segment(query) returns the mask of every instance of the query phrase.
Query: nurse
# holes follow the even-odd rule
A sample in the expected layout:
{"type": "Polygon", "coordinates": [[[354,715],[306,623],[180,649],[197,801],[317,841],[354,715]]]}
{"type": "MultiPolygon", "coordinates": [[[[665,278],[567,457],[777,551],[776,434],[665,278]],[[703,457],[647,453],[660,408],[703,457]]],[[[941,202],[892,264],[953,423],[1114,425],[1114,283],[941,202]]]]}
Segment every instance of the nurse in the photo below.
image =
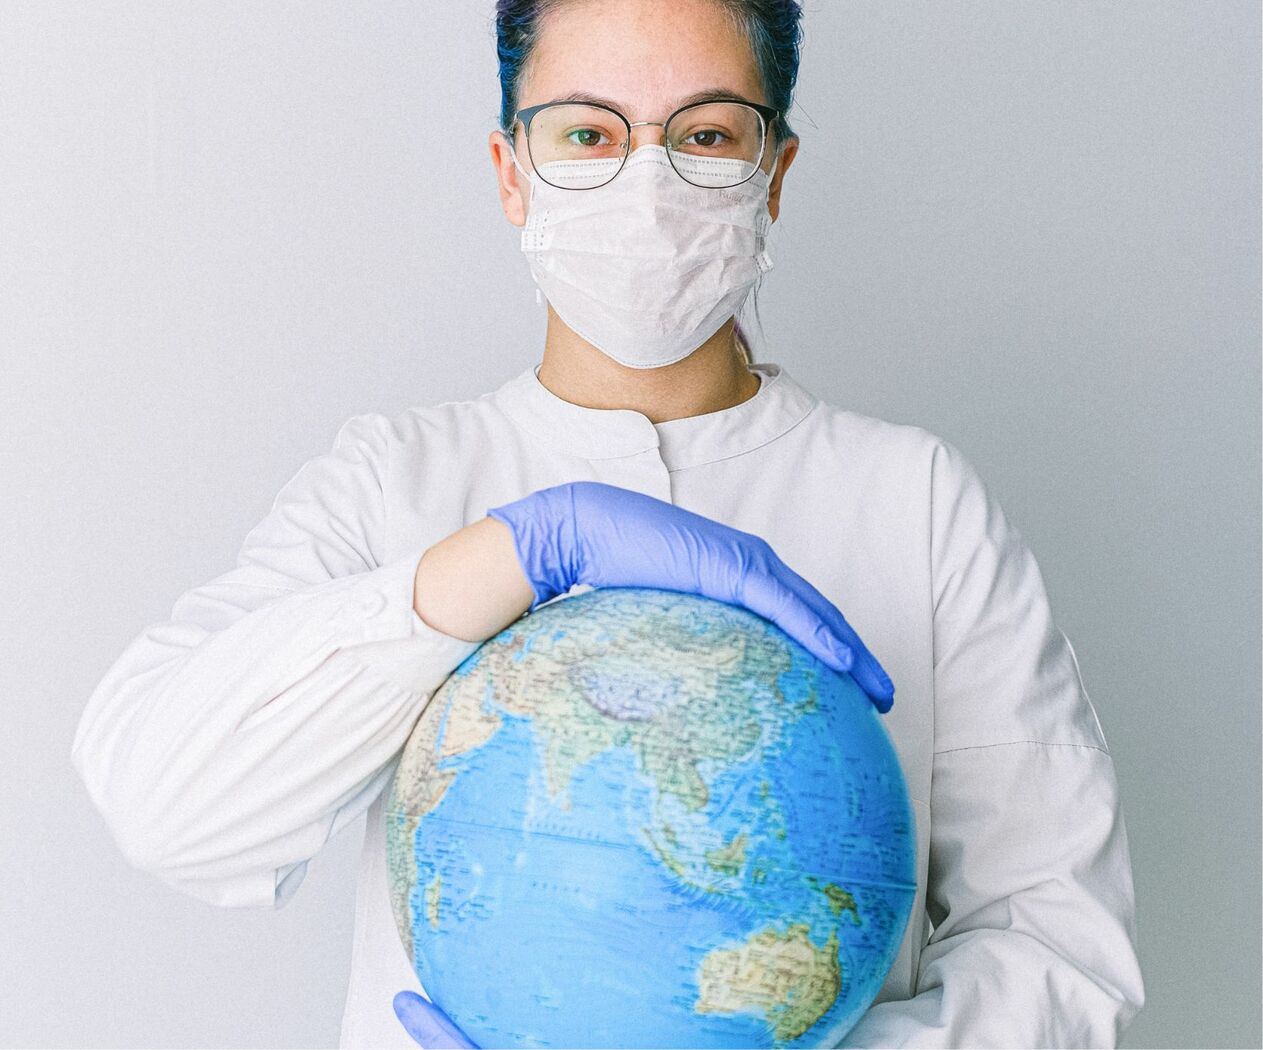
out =
{"type": "Polygon", "coordinates": [[[489,146],[502,204],[548,312],[542,359],[482,397],[349,418],[328,453],[305,462],[244,540],[234,569],[178,597],[169,619],[143,629],[93,690],[76,732],[70,758],[128,861],[179,891],[221,908],[283,908],[299,891],[313,856],[364,815],[351,965],[340,1048],[452,1047],[470,1044],[423,996],[391,911],[382,796],[416,721],[442,683],[479,645],[524,614],[581,586],[655,586],[704,594],[762,614],[835,669],[849,671],[881,714],[902,766],[916,823],[917,892],[902,943],[882,989],[843,1046],[1112,1047],[1144,1003],[1128,842],[1111,755],[1067,637],[1056,627],[1036,559],[970,462],[953,444],[918,426],[887,422],[818,400],[777,363],[753,361],[735,315],[774,264],[767,240],[799,142],[786,120],[798,67],[800,6],[790,0],[499,0],[496,13],[502,104],[489,146]]]}

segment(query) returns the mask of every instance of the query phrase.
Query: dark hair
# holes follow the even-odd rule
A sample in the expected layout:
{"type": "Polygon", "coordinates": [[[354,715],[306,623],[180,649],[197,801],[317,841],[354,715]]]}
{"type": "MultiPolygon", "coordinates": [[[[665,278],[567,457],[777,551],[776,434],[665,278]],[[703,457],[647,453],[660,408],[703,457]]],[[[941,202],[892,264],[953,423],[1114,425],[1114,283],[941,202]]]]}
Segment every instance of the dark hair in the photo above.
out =
{"type": "MultiPolygon", "coordinates": [[[[797,137],[786,116],[791,106],[800,58],[801,26],[801,5],[793,0],[712,0],[742,32],[749,42],[760,73],[766,103],[781,112],[769,130],[780,148],[789,139],[797,137]]],[[[501,89],[500,130],[511,139],[522,76],[537,42],[540,18],[565,4],[568,0],[496,0],[496,35],[501,89]]],[[[738,322],[734,327],[734,334],[748,362],[753,360],[751,348],[738,322]]],[[[757,300],[760,279],[753,288],[754,311],[761,331],[757,300]]]]}

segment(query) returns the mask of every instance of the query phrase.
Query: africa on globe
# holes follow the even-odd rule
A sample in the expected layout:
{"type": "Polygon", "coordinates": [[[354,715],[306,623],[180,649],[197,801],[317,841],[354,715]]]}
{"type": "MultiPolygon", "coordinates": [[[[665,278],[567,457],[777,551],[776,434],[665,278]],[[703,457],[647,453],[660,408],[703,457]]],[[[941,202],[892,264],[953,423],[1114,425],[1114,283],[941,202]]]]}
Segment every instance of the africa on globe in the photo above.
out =
{"type": "Polygon", "coordinates": [[[833,671],[772,623],[746,609],[689,593],[641,588],[601,588],[543,604],[479,646],[432,695],[401,753],[384,806],[390,894],[402,942],[425,993],[478,1045],[520,1047],[835,1047],[872,1003],[887,975],[905,930],[915,892],[915,830],[902,770],[876,709],[850,675],[833,671]]]}

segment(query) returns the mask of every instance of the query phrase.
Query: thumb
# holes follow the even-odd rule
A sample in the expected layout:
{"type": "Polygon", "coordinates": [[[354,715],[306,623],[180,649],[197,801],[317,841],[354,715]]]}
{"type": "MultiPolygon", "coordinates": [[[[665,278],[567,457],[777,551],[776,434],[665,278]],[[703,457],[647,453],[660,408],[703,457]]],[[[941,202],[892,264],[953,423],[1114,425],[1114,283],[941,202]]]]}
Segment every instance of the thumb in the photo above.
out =
{"type": "Polygon", "coordinates": [[[467,1050],[476,1047],[439,1007],[416,993],[404,990],[396,994],[392,1004],[397,1017],[411,1037],[427,1050],[467,1050]]]}

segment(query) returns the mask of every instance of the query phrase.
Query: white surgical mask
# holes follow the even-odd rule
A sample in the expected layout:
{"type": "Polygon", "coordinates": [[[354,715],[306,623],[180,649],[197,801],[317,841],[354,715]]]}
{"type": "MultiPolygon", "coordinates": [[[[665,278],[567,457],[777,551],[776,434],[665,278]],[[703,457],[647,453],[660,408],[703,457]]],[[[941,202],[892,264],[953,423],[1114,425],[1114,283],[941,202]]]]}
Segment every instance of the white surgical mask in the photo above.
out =
{"type": "MultiPolygon", "coordinates": [[[[561,319],[582,338],[619,363],[632,368],[658,368],[684,359],[715,333],[740,307],[761,274],[773,268],[764,244],[772,219],[767,207],[769,176],[760,169],[741,185],[722,188],[697,187],[679,177],[664,147],[647,143],[633,150],[615,179],[594,189],[559,189],[521,170],[530,182],[529,211],[521,236],[521,250],[527,254],[533,279],[561,319]]],[[[702,179],[731,170],[738,179],[750,169],[746,162],[676,153],[676,165],[685,164],[702,179]]],[[[616,160],[557,161],[540,168],[545,177],[553,166],[591,166],[598,181],[616,160]]]]}

